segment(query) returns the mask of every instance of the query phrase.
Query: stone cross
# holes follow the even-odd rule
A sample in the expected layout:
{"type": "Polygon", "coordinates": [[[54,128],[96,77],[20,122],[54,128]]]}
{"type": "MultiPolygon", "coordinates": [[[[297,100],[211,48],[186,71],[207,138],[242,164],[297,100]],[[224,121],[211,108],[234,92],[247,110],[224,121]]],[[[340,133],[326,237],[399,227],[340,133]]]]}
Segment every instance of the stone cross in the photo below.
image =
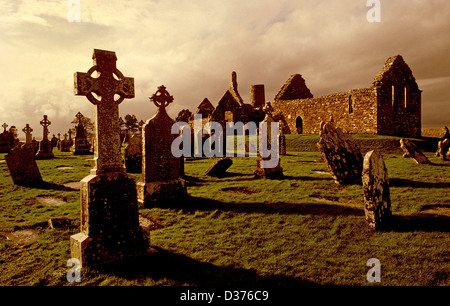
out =
{"type": "Polygon", "coordinates": [[[130,78],[125,78],[116,67],[116,52],[94,49],[94,66],[85,73],[75,73],[75,94],[86,96],[94,106],[94,124],[95,144],[94,157],[95,165],[90,174],[81,180],[80,193],[80,204],[81,216],[80,233],[70,236],[71,257],[80,260],[81,266],[101,264],[118,260],[131,256],[140,255],[148,249],[150,232],[140,226],[137,199],[136,184],[134,179],[126,173],[122,162],[119,132],[119,114],[118,105],[126,98],[134,98],[134,80],[130,78]],[[97,79],[90,76],[95,70],[99,73],[97,79]],[[114,99],[115,94],[119,95],[118,100],[114,99]]]}
{"type": "Polygon", "coordinates": [[[85,96],[95,106],[94,119],[95,123],[94,158],[95,164],[94,169],[91,170],[91,174],[97,174],[110,172],[125,171],[122,163],[120,138],[117,132],[119,129],[119,114],[118,105],[126,98],[134,98],[134,79],[126,77],[116,68],[116,63],[117,59],[115,52],[102,50],[94,49],[93,59],[95,65],[89,69],[87,73],[75,72],[75,95],[85,96]],[[94,78],[90,75],[97,70],[98,77],[94,78]],[[116,100],[113,98],[116,94],[120,97],[116,100]],[[95,93],[100,98],[98,99],[94,96],[95,93]]]}
{"type": "Polygon", "coordinates": [[[44,117],[42,121],[40,121],[40,123],[43,127],[43,140],[46,139],[48,139],[48,134],[49,134],[48,130],[48,126],[51,125],[51,122],[48,120],[47,115],[44,115],[44,117]]]}
{"type": "Polygon", "coordinates": [[[7,130],[6,130],[8,126],[5,122],[2,126],[4,128],[4,132],[7,132],[7,130]]]}
{"type": "Polygon", "coordinates": [[[26,144],[28,144],[32,143],[32,136],[31,132],[34,130],[28,125],[30,124],[26,124],[26,126],[22,131],[25,133],[26,137],[26,144]]]}

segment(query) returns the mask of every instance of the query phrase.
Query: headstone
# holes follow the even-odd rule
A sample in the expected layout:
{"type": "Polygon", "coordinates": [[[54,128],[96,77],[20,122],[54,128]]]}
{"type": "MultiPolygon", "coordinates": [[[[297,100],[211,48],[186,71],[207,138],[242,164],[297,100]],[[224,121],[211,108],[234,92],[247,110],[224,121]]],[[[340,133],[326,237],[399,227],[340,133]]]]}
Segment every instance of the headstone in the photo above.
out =
{"type": "Polygon", "coordinates": [[[417,164],[430,164],[430,162],[428,159],[416,145],[407,139],[401,139],[400,142],[400,146],[404,152],[405,152],[403,156],[405,157],[409,157],[414,160],[417,164]]]}
{"type": "Polygon", "coordinates": [[[139,132],[139,134],[135,134],[131,136],[131,137],[128,141],[124,150],[124,156],[126,172],[129,173],[141,173],[142,169],[142,136],[139,132]]]}
{"type": "Polygon", "coordinates": [[[5,157],[6,162],[12,179],[15,185],[28,186],[33,186],[38,185],[43,182],[42,178],[35,159],[35,155],[33,147],[29,145],[25,144],[21,146],[17,146],[10,151],[5,157]]]}
{"type": "Polygon", "coordinates": [[[335,128],[331,122],[326,123],[322,121],[321,126],[321,130],[319,134],[320,138],[317,144],[323,158],[327,163],[328,168],[332,176],[337,184],[347,185],[356,184],[361,184],[361,178],[363,163],[363,158],[358,147],[349,134],[344,134],[340,128],[335,128]]]}
{"type": "Polygon", "coordinates": [[[286,155],[286,138],[284,132],[284,126],[282,122],[280,120],[279,123],[279,148],[280,146],[279,153],[281,155],[286,155]]]}
{"type": "Polygon", "coordinates": [[[39,149],[39,142],[34,138],[36,137],[33,137],[32,144],[34,151],[34,152],[36,155],[39,149]]]}
{"type": "Polygon", "coordinates": [[[450,146],[450,140],[449,138],[445,138],[444,140],[439,141],[438,146],[438,150],[436,154],[439,157],[444,161],[448,159],[450,154],[449,150],[450,146]]]}
{"type": "Polygon", "coordinates": [[[84,117],[79,111],[76,116],[78,120],[78,122],[76,126],[76,133],[74,143],[74,149],[73,154],[76,155],[89,155],[92,153],[87,138],[85,129],[83,123],[83,117],[84,117]]]}
{"type": "MultiPolygon", "coordinates": [[[[266,167],[264,163],[274,157],[261,157],[261,153],[264,149],[262,146],[262,142],[259,138],[259,149],[260,155],[257,159],[257,163],[256,168],[254,172],[255,177],[258,178],[279,179],[284,177],[283,170],[280,165],[279,150],[279,133],[276,139],[271,139],[271,126],[276,122],[272,116],[273,109],[269,101],[263,108],[263,110],[266,115],[262,122],[265,122],[267,125],[267,149],[271,148],[271,146],[277,146],[278,150],[278,161],[275,167],[266,167]]],[[[260,130],[260,138],[262,137],[260,130]]]]}
{"type": "Polygon", "coordinates": [[[13,148],[20,143],[18,136],[18,132],[16,127],[15,126],[11,126],[9,133],[10,141],[10,146],[11,150],[13,148]]]}
{"type": "Polygon", "coordinates": [[[48,130],[48,126],[52,123],[48,120],[47,115],[44,115],[44,119],[39,123],[43,126],[43,137],[39,144],[39,150],[36,155],[35,159],[50,159],[54,157],[54,155],[52,151],[52,146],[51,142],[48,138],[49,131],[48,130]]]}
{"type": "Polygon", "coordinates": [[[90,266],[110,262],[145,253],[149,246],[149,232],[145,232],[139,225],[139,215],[135,181],[130,175],[126,174],[121,155],[121,145],[119,135],[119,104],[126,98],[134,98],[134,79],[126,77],[116,68],[116,52],[94,49],[93,60],[95,65],[85,73],[75,73],[75,94],[85,96],[94,106],[95,135],[94,166],[90,174],[81,181],[81,232],[70,237],[71,257],[78,259],[82,266],[90,266]],[[99,78],[90,77],[96,70],[99,78]],[[94,91],[99,98],[94,96],[94,91]]]}
{"type": "Polygon", "coordinates": [[[53,134],[51,140],[50,140],[52,148],[53,148],[57,147],[58,139],[55,135],[56,134],[53,134]]]}
{"type": "Polygon", "coordinates": [[[5,123],[1,126],[5,129],[4,130],[0,135],[0,153],[7,153],[10,151],[11,147],[10,140],[10,135],[8,130],[7,132],[7,127],[9,126],[5,123]]]}
{"type": "Polygon", "coordinates": [[[231,158],[224,157],[226,158],[221,158],[216,161],[205,171],[204,175],[215,177],[221,177],[225,176],[226,172],[231,166],[233,162],[231,158]]]}
{"type": "Polygon", "coordinates": [[[362,177],[364,196],[365,217],[369,228],[375,230],[379,229],[388,224],[392,215],[389,186],[388,172],[382,157],[380,153],[376,151],[370,151],[365,156],[363,166],[362,177]]]}
{"type": "Polygon", "coordinates": [[[138,201],[141,206],[148,207],[155,204],[184,198],[187,194],[185,182],[181,177],[181,158],[174,157],[171,151],[172,142],[176,139],[177,135],[171,134],[171,129],[175,121],[169,117],[166,111],[166,107],[173,102],[173,97],[169,94],[164,86],[159,86],[157,92],[149,98],[157,107],[157,113],[143,125],[142,131],[143,151],[142,156],[143,160],[142,167],[142,176],[141,180],[138,184],[138,201]]]}
{"type": "Polygon", "coordinates": [[[69,139],[70,142],[72,146],[74,143],[72,136],[73,132],[72,129],[69,129],[68,131],[69,139]]]}
{"type": "Polygon", "coordinates": [[[32,144],[32,140],[33,140],[31,132],[34,130],[28,125],[30,124],[26,124],[26,125],[23,129],[22,131],[25,133],[25,137],[26,139],[25,144],[30,145],[32,144]]]}
{"type": "Polygon", "coordinates": [[[442,140],[439,141],[438,145],[438,149],[436,153],[436,157],[439,157],[444,161],[450,158],[450,134],[449,130],[447,126],[445,126],[443,130],[443,136],[442,140]]]}
{"type": "Polygon", "coordinates": [[[68,136],[67,132],[65,135],[64,133],[64,139],[60,141],[60,151],[63,152],[70,152],[71,145],[71,141],[67,138],[68,136]]]}

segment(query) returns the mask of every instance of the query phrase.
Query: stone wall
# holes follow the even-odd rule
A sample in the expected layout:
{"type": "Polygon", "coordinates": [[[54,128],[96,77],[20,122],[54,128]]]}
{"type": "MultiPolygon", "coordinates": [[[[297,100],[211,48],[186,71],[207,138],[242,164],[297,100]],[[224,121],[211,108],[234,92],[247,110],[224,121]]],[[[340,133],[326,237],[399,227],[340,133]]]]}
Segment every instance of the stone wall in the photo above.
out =
{"type": "Polygon", "coordinates": [[[301,133],[310,134],[317,134],[320,130],[320,122],[329,120],[332,116],[336,127],[340,127],[344,132],[353,133],[360,133],[377,134],[377,105],[376,88],[357,89],[313,98],[296,100],[284,100],[274,101],[275,116],[282,121],[289,128],[286,132],[295,134],[299,132],[297,127],[302,125],[301,133]]]}

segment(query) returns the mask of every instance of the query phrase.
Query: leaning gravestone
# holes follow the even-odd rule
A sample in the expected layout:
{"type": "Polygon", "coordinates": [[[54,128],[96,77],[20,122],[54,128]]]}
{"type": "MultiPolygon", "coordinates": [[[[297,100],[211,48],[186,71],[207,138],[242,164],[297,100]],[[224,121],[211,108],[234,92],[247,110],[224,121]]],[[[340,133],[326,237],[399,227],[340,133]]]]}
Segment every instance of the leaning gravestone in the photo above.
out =
{"type": "Polygon", "coordinates": [[[43,137],[39,144],[39,149],[37,153],[35,158],[38,159],[50,159],[54,157],[54,155],[52,151],[52,146],[51,142],[48,138],[49,131],[48,130],[48,126],[52,124],[51,123],[48,119],[46,114],[43,119],[40,123],[43,127],[43,137]]]}
{"type": "Polygon", "coordinates": [[[124,156],[126,172],[129,173],[141,173],[142,169],[142,134],[133,134],[129,139],[124,150],[124,156]]]}
{"type": "Polygon", "coordinates": [[[331,122],[326,123],[322,121],[321,126],[321,130],[319,134],[320,138],[317,144],[323,158],[327,163],[328,168],[334,179],[337,184],[347,185],[356,184],[361,184],[361,177],[363,162],[363,158],[358,147],[350,136],[343,133],[343,131],[339,128],[335,128],[331,122]]]}
{"type": "Polygon", "coordinates": [[[187,191],[185,181],[181,178],[182,168],[182,162],[181,158],[175,157],[171,150],[172,142],[176,139],[177,135],[171,133],[171,129],[175,121],[169,117],[166,111],[166,107],[173,102],[173,97],[169,94],[164,86],[160,86],[157,91],[150,99],[157,107],[157,113],[143,125],[142,129],[143,149],[142,176],[141,181],[137,184],[138,192],[138,201],[141,206],[148,207],[159,202],[166,202],[181,199],[187,196],[187,191]]]}
{"type": "Polygon", "coordinates": [[[217,160],[205,171],[204,175],[215,177],[221,177],[225,176],[226,172],[231,166],[233,162],[231,158],[226,157],[217,160]]]}
{"type": "Polygon", "coordinates": [[[382,157],[380,153],[376,151],[370,151],[365,155],[362,174],[362,178],[364,197],[365,218],[369,228],[375,230],[379,229],[388,224],[392,215],[389,186],[388,172],[382,157]]]}
{"type": "Polygon", "coordinates": [[[405,157],[409,157],[414,160],[417,164],[430,164],[430,162],[428,159],[416,145],[407,139],[401,139],[400,142],[400,146],[404,152],[405,152],[403,156],[405,157]]]}
{"type": "Polygon", "coordinates": [[[15,185],[26,186],[35,186],[41,184],[43,181],[35,159],[34,148],[30,145],[25,144],[21,146],[17,146],[10,151],[5,157],[6,162],[12,179],[15,185]]]}
{"type": "Polygon", "coordinates": [[[256,168],[254,171],[255,178],[280,179],[284,177],[283,170],[280,165],[279,150],[279,134],[272,140],[272,125],[278,124],[272,117],[273,108],[268,101],[263,108],[263,110],[266,115],[262,122],[266,127],[266,134],[264,135],[260,129],[259,134],[259,156],[256,161],[257,163],[256,168]],[[263,157],[263,150],[271,150],[272,148],[276,148],[277,156],[273,156],[263,157]],[[269,166],[269,160],[274,159],[272,158],[277,158],[277,163],[273,166],[269,166]],[[263,142],[266,142],[267,148],[263,148],[263,142]],[[262,141],[262,137],[266,137],[264,141],[262,141]]]}
{"type": "Polygon", "coordinates": [[[134,98],[134,79],[126,77],[116,68],[116,57],[115,52],[95,49],[93,56],[94,66],[85,73],[75,73],[75,94],[87,97],[90,102],[94,104],[95,117],[95,135],[94,166],[90,175],[81,180],[81,232],[70,237],[71,256],[79,260],[82,266],[102,264],[145,253],[149,246],[149,232],[145,232],[139,225],[139,215],[137,201],[136,186],[133,178],[126,173],[122,162],[119,132],[119,114],[118,105],[126,98],[134,98]],[[90,77],[96,70],[99,78],[90,77]],[[93,96],[94,91],[100,100],[93,96]],[[114,100],[116,94],[120,98],[114,100]]]}

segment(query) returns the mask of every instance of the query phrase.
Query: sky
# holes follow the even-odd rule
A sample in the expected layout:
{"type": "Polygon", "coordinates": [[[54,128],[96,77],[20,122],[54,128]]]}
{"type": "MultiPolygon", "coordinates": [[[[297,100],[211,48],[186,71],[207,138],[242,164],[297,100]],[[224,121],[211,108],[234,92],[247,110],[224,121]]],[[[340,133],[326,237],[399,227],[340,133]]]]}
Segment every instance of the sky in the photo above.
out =
{"type": "Polygon", "coordinates": [[[74,72],[86,72],[92,65],[93,48],[115,51],[118,59],[117,68],[127,77],[133,77],[135,81],[135,98],[123,101],[119,107],[120,115],[135,114],[138,119],[146,121],[154,115],[156,108],[148,99],[163,84],[174,97],[174,102],[166,109],[173,118],[183,109],[195,110],[205,97],[215,106],[230,85],[232,71],[236,71],[239,91],[245,102],[249,102],[250,85],[264,84],[266,100],[271,101],[291,75],[298,73],[302,75],[313,95],[318,96],[359,88],[370,87],[373,79],[382,69],[388,57],[400,54],[412,70],[422,94],[422,127],[440,127],[450,124],[450,17],[450,0],[380,0],[380,22],[369,22],[367,14],[374,11],[367,0],[129,0],[0,0],[0,122],[19,128],[19,137],[24,138],[23,127],[29,123],[37,140],[42,137],[42,128],[39,124],[45,113],[52,123],[49,128],[50,134],[67,133],[78,111],[93,119],[93,105],[84,97],[74,95],[74,72]]]}

